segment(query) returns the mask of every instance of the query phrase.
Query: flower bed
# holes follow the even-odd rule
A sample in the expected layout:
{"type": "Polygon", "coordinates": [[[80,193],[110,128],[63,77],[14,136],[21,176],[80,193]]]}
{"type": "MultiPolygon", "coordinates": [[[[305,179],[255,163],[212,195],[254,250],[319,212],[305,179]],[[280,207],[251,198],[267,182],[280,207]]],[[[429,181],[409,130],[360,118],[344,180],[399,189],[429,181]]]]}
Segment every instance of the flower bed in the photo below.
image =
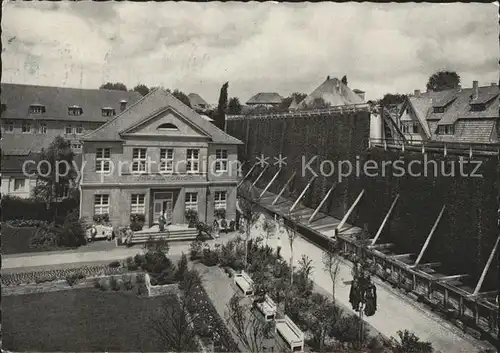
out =
{"type": "Polygon", "coordinates": [[[194,296],[194,304],[188,308],[191,315],[199,315],[199,320],[195,320],[194,323],[195,329],[205,345],[208,346],[213,342],[217,352],[238,352],[240,351],[237,344],[234,340],[231,334],[227,328],[222,318],[220,317],[202,285],[196,285],[195,288],[191,294],[194,296]]]}
{"type": "Polygon", "coordinates": [[[128,269],[121,267],[112,267],[105,265],[98,265],[96,266],[85,266],[80,268],[62,269],[56,269],[40,271],[32,271],[24,273],[18,273],[2,274],[1,281],[2,286],[11,286],[15,285],[39,283],[50,282],[63,279],[69,276],[81,273],[87,277],[91,277],[102,276],[125,273],[128,269]]]}

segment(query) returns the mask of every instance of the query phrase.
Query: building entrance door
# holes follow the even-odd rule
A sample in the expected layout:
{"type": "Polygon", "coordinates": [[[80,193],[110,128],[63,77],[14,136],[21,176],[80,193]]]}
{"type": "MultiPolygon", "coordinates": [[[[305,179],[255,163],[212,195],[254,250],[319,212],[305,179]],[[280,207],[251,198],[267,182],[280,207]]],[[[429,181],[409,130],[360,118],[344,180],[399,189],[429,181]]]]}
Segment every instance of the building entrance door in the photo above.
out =
{"type": "Polygon", "coordinates": [[[173,199],[173,192],[159,192],[154,193],[154,197],[153,220],[153,224],[158,224],[158,221],[161,215],[164,214],[166,219],[166,223],[167,225],[172,223],[173,199]]]}

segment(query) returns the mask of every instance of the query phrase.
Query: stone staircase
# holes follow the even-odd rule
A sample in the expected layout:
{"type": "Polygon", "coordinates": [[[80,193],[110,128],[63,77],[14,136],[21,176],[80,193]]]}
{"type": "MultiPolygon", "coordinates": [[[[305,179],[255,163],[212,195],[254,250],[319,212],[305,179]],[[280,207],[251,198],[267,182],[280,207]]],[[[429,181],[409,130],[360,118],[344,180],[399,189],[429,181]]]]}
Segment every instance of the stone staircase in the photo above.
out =
{"type": "Polygon", "coordinates": [[[133,234],[131,241],[132,244],[143,243],[149,240],[151,236],[155,240],[163,239],[169,241],[191,241],[196,239],[198,235],[198,230],[195,228],[189,228],[183,225],[169,225],[167,228],[167,232],[159,232],[158,226],[153,226],[153,227],[144,229],[133,234]]]}

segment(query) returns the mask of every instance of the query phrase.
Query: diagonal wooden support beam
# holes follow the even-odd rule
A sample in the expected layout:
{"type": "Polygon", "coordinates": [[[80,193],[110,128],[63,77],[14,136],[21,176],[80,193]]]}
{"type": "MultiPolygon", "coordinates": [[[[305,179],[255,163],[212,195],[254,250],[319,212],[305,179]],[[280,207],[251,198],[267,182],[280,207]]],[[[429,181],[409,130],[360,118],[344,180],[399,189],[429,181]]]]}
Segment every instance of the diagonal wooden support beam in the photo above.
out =
{"type": "Polygon", "coordinates": [[[265,172],[269,166],[269,164],[266,164],[265,166],[254,182],[253,182],[252,186],[253,188],[260,179],[265,172]]]}
{"type": "Polygon", "coordinates": [[[392,204],[382,223],[377,232],[375,236],[372,241],[371,245],[374,245],[378,239],[381,234],[382,231],[392,212],[399,198],[399,194],[398,193],[392,204]]]}
{"type": "Polygon", "coordinates": [[[257,165],[257,163],[255,163],[243,178],[238,184],[237,187],[238,189],[241,185],[246,179],[253,171],[257,165]]]}
{"type": "Polygon", "coordinates": [[[492,291],[480,292],[476,294],[473,294],[469,297],[493,297],[497,295],[498,293],[498,291],[496,290],[494,291],[492,291]]]}
{"type": "Polygon", "coordinates": [[[389,258],[394,259],[402,258],[411,256],[412,255],[414,254],[412,253],[409,253],[405,254],[400,254],[388,256],[389,258]]]}
{"type": "Polygon", "coordinates": [[[348,211],[344,216],[340,223],[339,224],[336,228],[335,232],[337,232],[341,230],[341,229],[344,225],[350,215],[355,208],[358,203],[361,199],[364,194],[365,190],[363,189],[348,211]]]}
{"type": "Polygon", "coordinates": [[[281,167],[276,173],[268,184],[264,189],[260,195],[261,199],[262,197],[267,191],[272,184],[278,176],[281,171],[281,167]]]}
{"type": "Polygon", "coordinates": [[[499,244],[500,236],[499,235],[496,240],[495,244],[492,250],[478,282],[474,291],[473,294],[474,295],[478,294],[480,290],[486,275],[492,262],[496,252],[499,244]]]}
{"type": "Polygon", "coordinates": [[[430,262],[432,263],[428,263],[420,264],[414,267],[421,268],[425,268],[423,267],[430,268],[434,268],[439,267],[441,266],[441,262],[430,262]]]}
{"type": "Polygon", "coordinates": [[[288,185],[295,176],[296,174],[296,172],[293,172],[293,173],[289,179],[287,181],[283,187],[280,192],[276,197],[271,204],[273,206],[279,199],[286,189],[288,185]]]}
{"type": "Polygon", "coordinates": [[[416,261],[413,266],[413,267],[418,266],[418,265],[424,254],[426,249],[427,248],[434,233],[440,221],[446,207],[444,204],[431,230],[421,250],[419,255],[416,260],[416,261]]]}
{"type": "Polygon", "coordinates": [[[465,278],[469,276],[468,274],[462,274],[458,275],[454,275],[442,277],[436,279],[437,282],[443,282],[460,279],[465,278]]]}
{"type": "Polygon", "coordinates": [[[309,219],[308,222],[310,224],[319,212],[322,207],[332,192],[336,186],[338,184],[334,183],[330,189],[328,191],[314,212],[309,219]]]}
{"type": "Polygon", "coordinates": [[[311,185],[312,183],[317,177],[316,175],[313,175],[306,186],[297,199],[292,206],[289,211],[291,214],[296,207],[307,191],[311,185]]]}

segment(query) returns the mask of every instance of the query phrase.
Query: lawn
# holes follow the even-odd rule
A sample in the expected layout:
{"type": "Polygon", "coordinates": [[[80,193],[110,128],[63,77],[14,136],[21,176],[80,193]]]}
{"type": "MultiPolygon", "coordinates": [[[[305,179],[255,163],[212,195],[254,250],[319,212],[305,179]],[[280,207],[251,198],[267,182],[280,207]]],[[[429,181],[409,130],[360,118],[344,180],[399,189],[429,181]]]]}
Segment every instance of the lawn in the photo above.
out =
{"type": "MultiPolygon", "coordinates": [[[[2,297],[2,334],[4,349],[16,351],[89,351],[157,352],[167,350],[158,338],[154,335],[149,327],[151,317],[160,306],[164,300],[170,300],[167,296],[152,298],[138,298],[135,291],[127,292],[102,292],[96,289],[80,289],[75,290],[38,294],[2,297]]],[[[193,342],[193,346],[189,351],[198,351],[193,342]]]]}

